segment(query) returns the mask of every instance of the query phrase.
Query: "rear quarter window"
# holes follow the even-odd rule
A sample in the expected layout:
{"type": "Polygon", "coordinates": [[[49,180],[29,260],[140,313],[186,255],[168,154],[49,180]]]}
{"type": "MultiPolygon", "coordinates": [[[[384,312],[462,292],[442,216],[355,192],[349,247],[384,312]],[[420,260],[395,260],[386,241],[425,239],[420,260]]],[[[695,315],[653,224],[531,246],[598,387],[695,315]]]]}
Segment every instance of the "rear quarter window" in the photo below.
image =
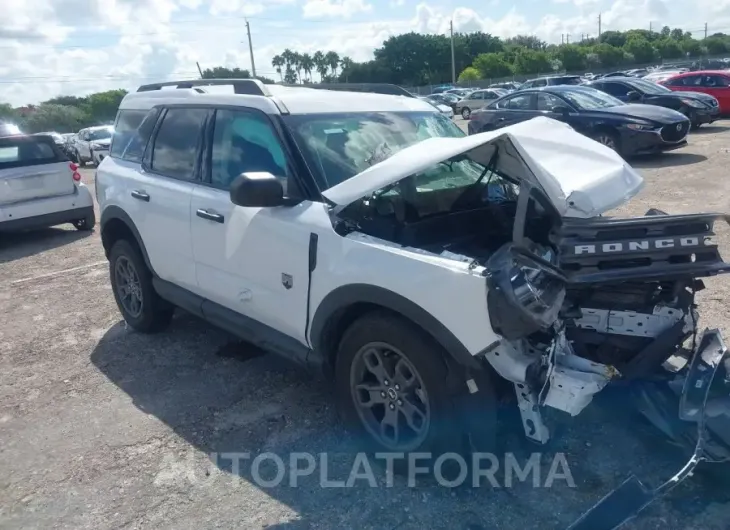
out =
{"type": "Polygon", "coordinates": [[[61,162],[67,160],[65,156],[58,150],[50,138],[30,137],[6,137],[0,139],[0,170],[5,169],[46,164],[61,162]]]}
{"type": "Polygon", "coordinates": [[[151,110],[125,110],[119,111],[116,121],[110,149],[110,156],[132,162],[141,163],[145,149],[160,113],[159,107],[151,110]]]}

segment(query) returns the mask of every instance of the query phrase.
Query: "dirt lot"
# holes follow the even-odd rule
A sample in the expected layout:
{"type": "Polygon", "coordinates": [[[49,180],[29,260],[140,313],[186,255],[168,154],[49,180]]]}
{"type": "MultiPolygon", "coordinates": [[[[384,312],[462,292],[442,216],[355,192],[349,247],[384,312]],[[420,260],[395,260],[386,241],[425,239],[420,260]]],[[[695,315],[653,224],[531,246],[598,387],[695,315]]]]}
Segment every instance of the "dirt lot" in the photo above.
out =
{"type": "MultiPolygon", "coordinates": [[[[327,385],[298,373],[270,356],[249,357],[243,350],[226,347],[229,337],[192,318],[178,315],[169,331],[155,336],[142,336],[124,327],[114,303],[98,232],[86,235],[64,227],[8,237],[0,241],[0,528],[254,528],[513,529],[563,528],[632,471],[653,486],[674,472],[683,463],[680,455],[664,448],[652,429],[601,400],[573,421],[555,418],[555,441],[547,448],[545,459],[558,452],[565,454],[576,487],[557,479],[550,489],[523,482],[511,488],[442,488],[426,482],[413,489],[397,478],[393,487],[372,487],[360,480],[354,488],[320,487],[319,470],[293,488],[286,482],[269,489],[252,481],[250,467],[244,462],[241,473],[231,474],[231,460],[212,461],[209,454],[231,452],[328,453],[329,479],[346,480],[353,465],[351,444],[336,420],[327,385]]],[[[646,188],[622,213],[640,214],[652,206],[674,213],[729,209],[730,127],[715,124],[692,135],[688,148],[659,157],[635,161],[648,180],[646,188]]],[[[730,487],[705,476],[694,476],[628,528],[727,529],[730,510],[730,487]]],[[[713,279],[699,298],[704,324],[730,330],[727,308],[729,279],[713,279]]],[[[525,443],[519,431],[509,428],[504,436],[521,459],[538,449],[525,443]]],[[[93,186],[93,169],[84,173],[85,182],[93,186]]]]}

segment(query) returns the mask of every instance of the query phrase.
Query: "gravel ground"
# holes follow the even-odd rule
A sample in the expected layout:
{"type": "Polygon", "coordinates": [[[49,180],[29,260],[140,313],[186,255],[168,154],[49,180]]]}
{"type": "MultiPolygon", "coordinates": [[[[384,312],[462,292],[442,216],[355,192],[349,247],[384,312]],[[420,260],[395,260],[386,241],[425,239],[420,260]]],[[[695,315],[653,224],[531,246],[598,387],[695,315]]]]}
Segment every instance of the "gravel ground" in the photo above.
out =
{"type": "MultiPolygon", "coordinates": [[[[506,487],[444,488],[423,480],[413,488],[397,477],[391,488],[383,484],[386,475],[376,467],[377,488],[360,479],[352,488],[320,487],[322,467],[292,488],[289,474],[280,486],[268,488],[255,478],[249,461],[233,474],[230,460],[212,458],[211,453],[273,452],[285,456],[292,452],[327,453],[327,478],[346,481],[353,466],[353,444],[338,425],[327,385],[299,373],[269,355],[258,356],[242,347],[232,347],[228,336],[190,317],[179,315],[167,333],[143,336],[125,328],[113,301],[98,231],[88,234],[61,227],[2,238],[0,242],[0,528],[245,528],[512,529],[564,528],[632,471],[653,486],[675,472],[683,458],[667,448],[650,427],[634,421],[631,413],[599,401],[575,419],[551,418],[555,439],[544,452],[540,488],[529,482],[506,487]],[[563,453],[575,487],[558,478],[546,488],[551,455],[563,453]]],[[[674,213],[729,209],[730,128],[717,123],[692,135],[687,149],[635,162],[647,179],[646,189],[619,213],[640,214],[652,206],[674,213]]],[[[730,510],[730,489],[707,476],[696,475],[626,528],[636,529],[727,529],[730,510]]],[[[704,323],[728,331],[728,278],[710,279],[707,290],[698,295],[704,323]]],[[[504,438],[522,464],[536,448],[523,441],[520,431],[506,424],[504,438]]],[[[271,480],[272,468],[263,465],[260,476],[271,480]]],[[[84,170],[84,180],[93,187],[93,170],[84,170]]]]}

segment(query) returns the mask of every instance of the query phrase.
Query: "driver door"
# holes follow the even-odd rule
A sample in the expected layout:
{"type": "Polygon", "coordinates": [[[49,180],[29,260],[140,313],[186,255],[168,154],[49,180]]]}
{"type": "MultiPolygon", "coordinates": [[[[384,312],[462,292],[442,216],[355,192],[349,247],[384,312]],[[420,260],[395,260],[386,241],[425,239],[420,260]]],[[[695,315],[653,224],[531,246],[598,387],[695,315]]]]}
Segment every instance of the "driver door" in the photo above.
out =
{"type": "Polygon", "coordinates": [[[193,190],[190,217],[198,290],[200,295],[216,304],[204,304],[204,311],[215,319],[246,333],[251,333],[260,338],[261,325],[280,331],[306,345],[306,315],[309,272],[310,219],[324,208],[322,204],[303,201],[296,206],[267,208],[235,206],[230,200],[229,189],[234,179],[244,172],[268,172],[281,179],[286,191],[292,170],[277,132],[266,115],[257,109],[217,109],[209,133],[203,182],[193,190]]]}

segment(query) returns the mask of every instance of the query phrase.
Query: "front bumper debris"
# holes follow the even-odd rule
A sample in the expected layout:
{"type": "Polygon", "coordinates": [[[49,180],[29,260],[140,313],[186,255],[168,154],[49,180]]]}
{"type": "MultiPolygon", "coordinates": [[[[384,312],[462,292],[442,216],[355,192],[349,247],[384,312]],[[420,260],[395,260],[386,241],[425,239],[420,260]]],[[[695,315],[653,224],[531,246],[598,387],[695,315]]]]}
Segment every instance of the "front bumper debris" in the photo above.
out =
{"type": "Polygon", "coordinates": [[[724,419],[725,423],[730,422],[730,357],[719,330],[705,330],[685,374],[679,404],[679,419],[696,424],[696,440],[692,455],[685,465],[673,476],[657,488],[649,488],[633,474],[617,488],[607,495],[576,521],[567,530],[613,530],[619,528],[635,517],[648,505],[671,490],[690,475],[700,462],[717,462],[716,447],[711,448],[713,436],[707,425],[709,420],[724,419]]]}

